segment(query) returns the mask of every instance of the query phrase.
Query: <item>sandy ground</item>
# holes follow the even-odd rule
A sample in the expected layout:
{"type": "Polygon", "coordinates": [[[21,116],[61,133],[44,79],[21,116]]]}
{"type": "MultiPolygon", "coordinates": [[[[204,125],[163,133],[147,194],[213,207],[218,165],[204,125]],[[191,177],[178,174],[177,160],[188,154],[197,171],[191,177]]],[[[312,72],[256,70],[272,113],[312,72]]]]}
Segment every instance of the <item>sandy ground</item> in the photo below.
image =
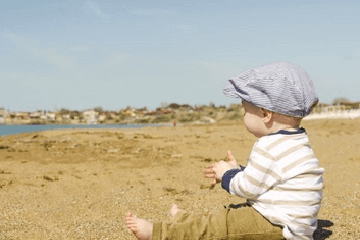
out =
{"type": "MultiPolygon", "coordinates": [[[[241,121],[237,122],[209,125],[141,128],[137,129],[105,130],[79,130],[53,131],[0,137],[0,239],[135,239],[124,225],[124,215],[129,210],[140,216],[156,221],[169,219],[169,208],[173,202],[183,209],[198,213],[205,213],[231,203],[244,202],[241,198],[230,196],[218,186],[212,189],[208,187],[211,180],[203,177],[202,171],[208,164],[225,158],[227,150],[231,150],[241,164],[246,165],[246,160],[253,144],[256,139],[247,132],[241,121]]],[[[319,215],[319,226],[314,239],[360,239],[359,223],[360,219],[360,119],[350,120],[332,120],[308,120],[303,123],[307,130],[315,152],[321,164],[326,170],[323,204],[319,215]]]]}

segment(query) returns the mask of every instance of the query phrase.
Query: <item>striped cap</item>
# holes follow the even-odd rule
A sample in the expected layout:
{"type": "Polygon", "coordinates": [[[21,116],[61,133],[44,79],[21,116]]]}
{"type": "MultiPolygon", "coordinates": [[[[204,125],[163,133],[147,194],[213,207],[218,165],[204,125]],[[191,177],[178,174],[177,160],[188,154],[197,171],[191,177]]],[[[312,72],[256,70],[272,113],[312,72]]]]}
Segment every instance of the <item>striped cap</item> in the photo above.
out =
{"type": "Polygon", "coordinates": [[[275,112],[290,116],[299,117],[301,118],[309,114],[314,106],[318,103],[318,97],[311,79],[309,75],[300,67],[286,62],[276,62],[257,68],[246,71],[235,77],[229,79],[222,92],[229,97],[242,99],[256,106],[275,112]]]}

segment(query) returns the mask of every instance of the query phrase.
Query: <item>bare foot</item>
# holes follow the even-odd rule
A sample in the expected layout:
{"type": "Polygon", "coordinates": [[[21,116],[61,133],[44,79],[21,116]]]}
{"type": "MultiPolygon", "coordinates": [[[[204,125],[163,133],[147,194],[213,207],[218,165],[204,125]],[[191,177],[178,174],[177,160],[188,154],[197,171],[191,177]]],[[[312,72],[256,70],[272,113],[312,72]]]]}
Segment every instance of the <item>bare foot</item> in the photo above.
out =
{"type": "Polygon", "coordinates": [[[129,211],[126,215],[125,219],[126,221],[126,226],[131,230],[138,240],[150,240],[152,233],[153,224],[150,222],[144,219],[139,218],[132,213],[130,212],[129,211]]]}
{"type": "Polygon", "coordinates": [[[170,210],[170,216],[173,217],[174,217],[176,213],[180,210],[182,209],[179,209],[177,205],[173,203],[170,210]]]}

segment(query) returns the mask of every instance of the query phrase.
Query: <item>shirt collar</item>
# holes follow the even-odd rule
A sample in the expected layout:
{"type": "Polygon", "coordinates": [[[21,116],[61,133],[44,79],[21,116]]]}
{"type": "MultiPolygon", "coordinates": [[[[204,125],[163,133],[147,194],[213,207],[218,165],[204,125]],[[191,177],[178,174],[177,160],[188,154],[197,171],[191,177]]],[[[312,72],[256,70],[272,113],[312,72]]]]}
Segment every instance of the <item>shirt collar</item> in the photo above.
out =
{"type": "Polygon", "coordinates": [[[292,135],[306,133],[306,132],[305,128],[301,127],[299,128],[295,131],[291,131],[281,130],[277,132],[269,134],[267,135],[274,135],[278,134],[287,135],[292,135]]]}

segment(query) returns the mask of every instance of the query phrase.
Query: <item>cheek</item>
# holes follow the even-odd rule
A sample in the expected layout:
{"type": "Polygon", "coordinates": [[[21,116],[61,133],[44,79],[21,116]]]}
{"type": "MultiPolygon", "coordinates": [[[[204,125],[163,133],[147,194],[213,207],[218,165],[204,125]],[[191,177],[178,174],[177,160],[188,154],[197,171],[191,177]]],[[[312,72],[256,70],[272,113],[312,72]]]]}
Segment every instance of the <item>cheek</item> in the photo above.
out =
{"type": "Polygon", "coordinates": [[[262,128],[259,117],[255,116],[251,114],[245,114],[244,119],[244,123],[248,131],[256,136],[260,135],[258,133],[262,131],[262,128]]]}
{"type": "Polygon", "coordinates": [[[245,126],[249,129],[250,128],[252,128],[253,123],[252,118],[250,114],[245,114],[244,118],[244,122],[245,126]]]}
{"type": "Polygon", "coordinates": [[[243,120],[245,124],[246,125],[248,121],[248,115],[249,114],[245,113],[243,119],[243,120]]]}

